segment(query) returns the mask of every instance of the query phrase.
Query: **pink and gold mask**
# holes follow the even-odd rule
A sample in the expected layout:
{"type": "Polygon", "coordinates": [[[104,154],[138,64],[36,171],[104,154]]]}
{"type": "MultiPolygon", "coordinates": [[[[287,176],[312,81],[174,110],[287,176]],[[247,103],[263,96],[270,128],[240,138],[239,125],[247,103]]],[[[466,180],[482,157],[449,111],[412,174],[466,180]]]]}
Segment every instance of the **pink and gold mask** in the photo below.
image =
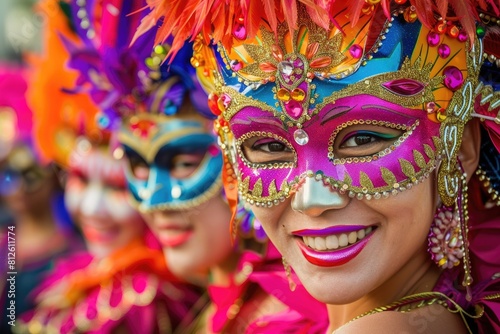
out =
{"type": "MultiPolygon", "coordinates": [[[[307,178],[314,178],[327,186],[360,199],[380,198],[403,191],[426,177],[440,164],[439,190],[444,203],[450,203],[457,193],[459,176],[453,173],[464,125],[471,117],[476,97],[484,95],[485,89],[478,79],[483,56],[480,26],[474,43],[470,43],[467,34],[451,22],[443,21],[432,29],[423,26],[411,12],[411,7],[396,9],[389,20],[381,13],[367,13],[353,27],[346,13],[346,5],[334,3],[334,21],[328,32],[314,24],[303,8],[299,5],[298,28],[291,32],[285,22],[278,25],[277,37],[262,24],[256,38],[246,39],[236,31],[230,48],[219,43],[216,51],[205,45],[199,37],[195,43],[193,62],[203,83],[212,92],[209,101],[212,111],[219,115],[217,126],[227,155],[236,168],[239,193],[252,204],[271,206],[290,196],[307,178]]],[[[483,96],[479,103],[486,104],[489,97],[483,96]]]]}

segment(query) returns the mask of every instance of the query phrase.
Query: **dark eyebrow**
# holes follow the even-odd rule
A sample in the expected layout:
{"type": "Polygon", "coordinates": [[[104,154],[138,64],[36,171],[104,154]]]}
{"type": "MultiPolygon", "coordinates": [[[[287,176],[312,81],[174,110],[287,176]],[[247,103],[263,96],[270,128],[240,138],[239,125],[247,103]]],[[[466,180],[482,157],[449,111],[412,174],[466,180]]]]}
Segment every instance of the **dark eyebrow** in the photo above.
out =
{"type": "Polygon", "coordinates": [[[360,108],[364,110],[367,109],[373,109],[382,110],[401,116],[410,119],[412,119],[413,118],[408,115],[402,114],[402,113],[398,111],[384,106],[376,105],[364,105],[360,108]]]}
{"type": "Polygon", "coordinates": [[[320,126],[321,125],[323,125],[328,122],[343,115],[353,109],[355,106],[334,106],[324,114],[321,120],[320,126]]]}

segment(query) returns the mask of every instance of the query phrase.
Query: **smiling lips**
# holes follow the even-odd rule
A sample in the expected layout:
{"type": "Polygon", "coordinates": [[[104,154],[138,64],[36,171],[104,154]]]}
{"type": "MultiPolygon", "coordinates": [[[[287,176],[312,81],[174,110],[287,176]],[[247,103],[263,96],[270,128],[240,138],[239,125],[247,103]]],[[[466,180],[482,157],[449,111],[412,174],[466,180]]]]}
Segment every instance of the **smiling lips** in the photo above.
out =
{"type": "Polygon", "coordinates": [[[293,235],[297,237],[296,241],[300,249],[306,260],[313,264],[320,266],[327,267],[339,266],[348,262],[356,257],[364,248],[372,236],[373,227],[352,225],[350,226],[335,226],[320,230],[301,230],[292,232],[293,235]]]}
{"type": "Polygon", "coordinates": [[[188,228],[188,229],[177,227],[168,227],[166,228],[160,228],[157,235],[158,239],[162,246],[171,248],[174,247],[179,246],[183,244],[188,241],[193,234],[193,230],[188,228]]]}

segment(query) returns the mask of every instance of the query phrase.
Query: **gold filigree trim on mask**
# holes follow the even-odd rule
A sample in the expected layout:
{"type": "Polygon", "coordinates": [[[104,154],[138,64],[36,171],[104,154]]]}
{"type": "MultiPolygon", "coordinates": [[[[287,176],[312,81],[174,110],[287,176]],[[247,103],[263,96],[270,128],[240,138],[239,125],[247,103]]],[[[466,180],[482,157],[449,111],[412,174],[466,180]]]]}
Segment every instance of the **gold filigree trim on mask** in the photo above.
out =
{"type": "Polygon", "coordinates": [[[333,162],[333,165],[338,165],[348,163],[360,163],[371,162],[389,154],[404,142],[413,132],[420,123],[417,119],[414,124],[410,126],[383,121],[369,120],[364,120],[360,119],[346,122],[338,126],[337,127],[330,137],[328,143],[328,159],[333,162]],[[348,127],[354,125],[364,124],[369,125],[380,126],[405,131],[394,143],[385,149],[370,156],[358,157],[336,158],[333,152],[335,139],[339,132],[348,127]]]}
{"type": "Polygon", "coordinates": [[[264,197],[262,195],[262,179],[259,178],[256,182],[253,188],[250,191],[250,178],[248,175],[243,181],[238,175],[238,184],[239,192],[242,198],[247,202],[252,205],[261,206],[266,206],[270,207],[278,204],[283,201],[290,196],[291,187],[285,179],[280,186],[280,190],[276,189],[275,179],[271,182],[268,188],[268,196],[264,197]]]}
{"type": "MultiPolygon", "coordinates": [[[[335,29],[335,33],[326,33],[324,29],[314,24],[305,10],[304,6],[299,6],[299,12],[297,25],[300,29],[295,29],[291,35],[287,22],[281,22],[278,26],[278,31],[276,35],[264,27],[260,28],[261,36],[252,40],[253,44],[245,43],[240,46],[243,50],[237,48],[232,48],[231,53],[235,53],[245,63],[242,68],[233,72],[236,77],[247,86],[251,84],[279,80],[276,73],[281,62],[293,56],[301,56],[307,61],[302,73],[296,74],[305,76],[310,68],[316,73],[329,73],[347,58],[341,51],[343,36],[341,32],[335,29]],[[281,36],[280,40],[275,38],[281,36]]],[[[218,50],[224,61],[227,69],[231,69],[231,58],[223,46],[219,43],[218,50]]],[[[286,88],[296,88],[298,84],[292,84],[286,88]]]]}
{"type": "Polygon", "coordinates": [[[269,169],[295,168],[297,165],[297,154],[294,149],[292,145],[284,138],[280,136],[270,132],[260,131],[252,131],[241,136],[236,142],[236,147],[238,154],[246,167],[252,168],[269,169]],[[241,148],[241,147],[245,141],[254,137],[263,137],[272,138],[284,144],[293,152],[294,156],[293,162],[286,162],[264,163],[255,163],[248,160],[241,148]]]}
{"type": "Polygon", "coordinates": [[[459,150],[462,142],[462,138],[465,125],[471,118],[474,107],[474,101],[481,86],[478,79],[480,69],[483,61],[482,54],[482,41],[478,37],[467,56],[467,71],[469,75],[461,88],[455,92],[446,111],[446,117],[440,127],[440,137],[443,142],[443,158],[438,171],[438,189],[441,200],[445,206],[453,206],[457,198],[460,186],[462,174],[457,165],[457,159],[459,150]]]}
{"type": "MultiPolygon", "coordinates": [[[[243,95],[232,88],[226,86],[221,87],[221,91],[231,97],[231,103],[222,113],[223,117],[226,121],[230,121],[234,115],[247,106],[257,107],[262,110],[272,112],[274,116],[282,121],[284,128],[293,126],[302,127],[303,123],[309,120],[328,104],[334,103],[339,99],[359,95],[365,92],[369,92],[369,95],[377,97],[389,102],[406,107],[421,108],[427,103],[435,100],[433,92],[442,82],[443,76],[430,77],[430,73],[432,69],[432,62],[421,67],[421,58],[418,58],[412,66],[410,59],[406,58],[402,65],[400,70],[371,77],[335,92],[326,97],[311,110],[303,114],[297,119],[290,119],[284,110],[280,111],[259,100],[243,95]],[[418,94],[407,96],[397,94],[392,92],[383,86],[384,83],[399,79],[409,79],[417,81],[423,84],[423,90],[418,94]]],[[[313,93],[316,85],[311,85],[311,93],[315,101],[320,97],[313,93]]]]}
{"type": "Polygon", "coordinates": [[[201,123],[197,126],[183,127],[176,130],[167,132],[162,134],[160,125],[167,123],[170,120],[174,120],[177,118],[172,118],[164,115],[146,114],[135,116],[123,122],[122,127],[118,134],[118,139],[120,143],[128,146],[141,156],[147,163],[152,163],[157,154],[159,149],[171,141],[184,136],[196,134],[208,134],[201,123]],[[152,131],[148,131],[146,135],[142,136],[129,127],[132,118],[136,119],[137,122],[145,121],[154,126],[154,134],[152,131]]]}
{"type": "Polygon", "coordinates": [[[350,85],[343,89],[333,93],[325,98],[322,102],[315,106],[315,113],[319,112],[325,105],[332,103],[341,98],[358,95],[369,91],[369,95],[377,97],[389,102],[406,107],[418,107],[424,104],[435,100],[433,92],[442,82],[443,76],[430,77],[433,64],[429,63],[422,66],[422,62],[419,56],[412,66],[410,59],[407,57],[404,61],[400,70],[394,72],[386,73],[371,77],[357,83],[350,85]],[[425,85],[421,93],[407,96],[393,93],[386,88],[381,84],[398,79],[412,79],[425,85]]]}

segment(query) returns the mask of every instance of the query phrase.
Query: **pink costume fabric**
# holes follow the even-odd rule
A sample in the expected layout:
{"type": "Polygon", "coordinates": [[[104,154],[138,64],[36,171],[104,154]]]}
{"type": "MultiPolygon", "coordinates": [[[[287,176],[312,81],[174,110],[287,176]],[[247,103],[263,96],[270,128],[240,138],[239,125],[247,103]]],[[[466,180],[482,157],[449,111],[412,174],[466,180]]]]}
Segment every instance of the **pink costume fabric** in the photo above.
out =
{"type": "Polygon", "coordinates": [[[482,308],[484,313],[478,320],[468,322],[474,333],[500,333],[500,284],[500,207],[485,208],[481,196],[483,191],[482,186],[474,177],[469,184],[470,193],[475,195],[469,197],[469,248],[472,265],[472,273],[474,282],[468,299],[467,292],[460,284],[463,274],[459,267],[444,271],[434,289],[445,294],[466,310],[470,310],[476,307],[482,308]]]}
{"type": "MultiPolygon", "coordinates": [[[[228,315],[241,298],[243,302],[242,308],[247,307],[252,308],[252,301],[245,300],[245,296],[248,292],[262,289],[265,293],[273,296],[287,307],[284,311],[273,314],[266,314],[265,310],[255,310],[262,314],[250,322],[238,317],[234,319],[238,333],[302,333],[306,334],[324,333],[329,324],[325,305],[315,300],[305,289],[302,285],[298,283],[295,290],[291,291],[288,280],[283,269],[280,255],[272,244],[269,244],[267,251],[264,256],[249,250],[245,251],[239,260],[236,272],[231,276],[231,282],[229,286],[216,286],[212,285],[208,287],[208,292],[216,310],[211,319],[211,330],[215,333],[224,333],[225,326],[229,323],[228,315]]],[[[293,278],[295,282],[299,282],[298,278],[293,278]]]]}

